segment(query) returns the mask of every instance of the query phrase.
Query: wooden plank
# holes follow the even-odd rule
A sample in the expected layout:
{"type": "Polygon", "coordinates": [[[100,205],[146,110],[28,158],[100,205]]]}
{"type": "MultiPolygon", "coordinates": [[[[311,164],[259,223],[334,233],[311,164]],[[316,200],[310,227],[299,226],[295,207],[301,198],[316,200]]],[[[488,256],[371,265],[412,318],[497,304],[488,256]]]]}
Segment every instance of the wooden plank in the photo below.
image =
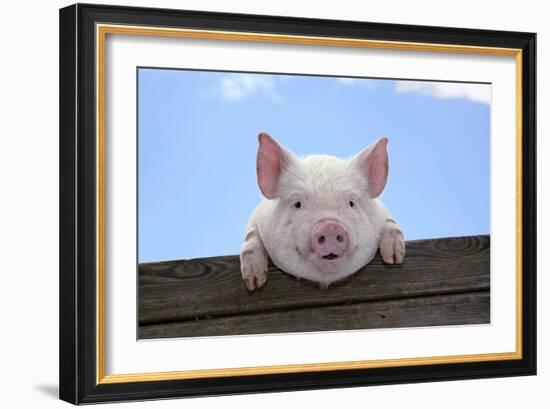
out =
{"type": "Polygon", "coordinates": [[[405,264],[400,266],[383,265],[379,256],[350,279],[324,290],[309,282],[299,280],[278,270],[274,266],[270,267],[268,282],[262,290],[249,294],[241,281],[238,256],[232,256],[143,264],[139,265],[139,325],[190,320],[236,314],[248,314],[296,308],[324,306],[388,299],[484,290],[489,289],[490,253],[490,236],[472,236],[468,237],[413,241],[407,242],[407,254],[405,264]]]}
{"type": "Polygon", "coordinates": [[[350,330],[357,329],[391,328],[469,324],[481,324],[490,322],[490,297],[488,291],[438,296],[420,297],[315,308],[294,309],[269,313],[257,313],[200,320],[140,326],[139,331],[139,339],[175,337],[234,335],[251,334],[350,330]]]}

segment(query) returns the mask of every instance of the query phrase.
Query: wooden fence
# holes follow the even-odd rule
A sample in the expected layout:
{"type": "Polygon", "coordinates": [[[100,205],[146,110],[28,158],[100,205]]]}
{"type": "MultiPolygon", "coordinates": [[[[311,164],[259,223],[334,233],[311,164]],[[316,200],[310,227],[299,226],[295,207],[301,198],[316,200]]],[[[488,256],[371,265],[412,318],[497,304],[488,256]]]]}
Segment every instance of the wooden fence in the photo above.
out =
{"type": "Polygon", "coordinates": [[[313,283],[297,279],[270,265],[267,284],[259,291],[248,293],[241,279],[238,256],[229,256],[139,264],[139,339],[174,337],[207,336],[379,328],[388,328],[490,323],[490,236],[465,237],[410,241],[406,243],[407,252],[405,264],[397,266],[383,264],[379,256],[353,276],[324,290],[313,283]]]}

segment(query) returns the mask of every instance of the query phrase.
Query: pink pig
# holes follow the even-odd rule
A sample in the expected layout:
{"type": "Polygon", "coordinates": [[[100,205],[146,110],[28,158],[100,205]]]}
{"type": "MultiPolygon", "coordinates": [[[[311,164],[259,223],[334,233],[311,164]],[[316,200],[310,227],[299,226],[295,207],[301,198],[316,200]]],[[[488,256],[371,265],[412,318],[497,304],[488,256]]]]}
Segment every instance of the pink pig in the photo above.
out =
{"type": "Polygon", "coordinates": [[[382,192],[386,183],[388,172],[387,138],[383,137],[348,160],[326,155],[315,155],[299,158],[278,143],[266,133],[260,133],[257,157],[257,178],[259,187],[264,197],[250,217],[240,255],[242,277],[247,289],[251,291],[262,286],[267,282],[268,256],[278,268],[294,276],[317,282],[324,287],[353,274],[371,261],[379,248],[384,262],[400,264],[404,262],[405,248],[403,233],[384,206],[377,198],[382,192]]]}

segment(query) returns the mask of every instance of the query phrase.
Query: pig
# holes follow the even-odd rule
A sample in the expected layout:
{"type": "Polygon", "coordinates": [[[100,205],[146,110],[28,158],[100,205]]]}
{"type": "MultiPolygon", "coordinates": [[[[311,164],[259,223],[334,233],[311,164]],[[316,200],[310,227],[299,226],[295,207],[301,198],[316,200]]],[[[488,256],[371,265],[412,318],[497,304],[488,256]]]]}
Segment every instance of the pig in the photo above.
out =
{"type": "Polygon", "coordinates": [[[385,188],[389,166],[386,137],[381,138],[349,159],[344,159],[327,155],[312,155],[300,158],[263,131],[258,137],[259,143],[256,166],[258,186],[264,198],[253,211],[246,228],[244,241],[240,254],[241,273],[247,290],[253,291],[263,286],[267,282],[268,258],[281,270],[298,278],[316,282],[322,289],[355,273],[371,261],[379,248],[383,262],[391,264],[400,264],[404,262],[405,244],[402,230],[378,198],[385,188]]]}

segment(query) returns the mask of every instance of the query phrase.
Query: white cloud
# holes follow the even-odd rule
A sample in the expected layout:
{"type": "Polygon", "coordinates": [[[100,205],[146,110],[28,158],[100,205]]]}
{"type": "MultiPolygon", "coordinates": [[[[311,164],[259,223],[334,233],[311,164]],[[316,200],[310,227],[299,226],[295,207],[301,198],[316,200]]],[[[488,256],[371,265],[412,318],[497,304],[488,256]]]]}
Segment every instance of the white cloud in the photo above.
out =
{"type": "Polygon", "coordinates": [[[339,83],[346,86],[359,86],[363,87],[367,89],[372,89],[376,88],[379,80],[367,78],[357,78],[341,77],[337,77],[336,79],[338,83],[339,83]]]}
{"type": "Polygon", "coordinates": [[[338,82],[339,82],[345,85],[350,85],[356,82],[358,80],[355,78],[350,78],[340,77],[336,78],[338,82]]]}
{"type": "Polygon", "coordinates": [[[490,104],[491,100],[491,87],[487,84],[473,84],[461,83],[439,82],[415,81],[395,81],[395,91],[398,93],[409,93],[414,92],[435,97],[444,99],[457,98],[464,98],[474,102],[490,104]]]}
{"type": "Polygon", "coordinates": [[[235,102],[244,100],[257,95],[263,94],[276,103],[282,102],[282,98],[277,91],[275,77],[270,75],[254,74],[236,74],[228,74],[223,76],[214,84],[208,90],[207,94],[211,96],[219,97],[228,102],[235,102]]]}

